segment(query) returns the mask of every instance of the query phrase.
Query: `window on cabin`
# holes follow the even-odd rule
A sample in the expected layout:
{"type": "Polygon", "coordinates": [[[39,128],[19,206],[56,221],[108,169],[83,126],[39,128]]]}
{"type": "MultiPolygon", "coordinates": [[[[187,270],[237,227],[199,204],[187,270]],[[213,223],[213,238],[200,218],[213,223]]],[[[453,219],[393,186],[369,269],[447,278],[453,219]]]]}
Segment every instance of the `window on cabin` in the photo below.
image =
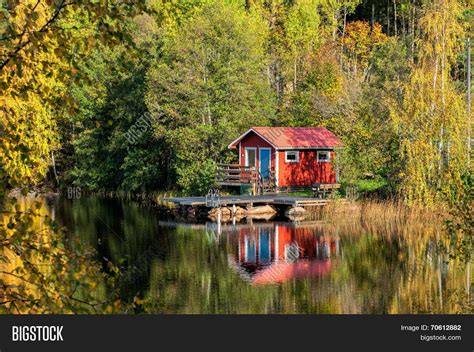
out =
{"type": "Polygon", "coordinates": [[[286,151],[285,154],[285,161],[288,162],[298,162],[299,160],[299,151],[286,151]]]}
{"type": "Polygon", "coordinates": [[[330,160],[330,152],[328,151],[318,151],[317,156],[317,161],[320,162],[329,162],[330,160]]]}
{"type": "Polygon", "coordinates": [[[254,148],[245,148],[245,165],[248,166],[255,167],[256,165],[256,149],[254,148]]]}

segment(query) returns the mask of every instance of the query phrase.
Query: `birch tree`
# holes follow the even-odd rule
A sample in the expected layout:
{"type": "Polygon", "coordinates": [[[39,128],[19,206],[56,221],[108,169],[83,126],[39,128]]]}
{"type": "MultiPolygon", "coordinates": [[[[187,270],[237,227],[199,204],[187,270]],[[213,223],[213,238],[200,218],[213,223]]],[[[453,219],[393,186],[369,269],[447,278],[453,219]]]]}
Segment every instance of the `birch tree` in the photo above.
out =
{"type": "Polygon", "coordinates": [[[397,131],[400,142],[400,156],[403,162],[401,191],[407,203],[432,205],[441,200],[453,184],[460,184],[462,175],[466,168],[465,140],[466,136],[466,112],[462,92],[458,91],[451,76],[451,71],[458,55],[462,51],[461,45],[464,32],[459,20],[462,8],[457,0],[436,0],[421,19],[420,24],[421,32],[418,59],[414,67],[409,81],[405,85],[402,105],[392,108],[392,120],[397,131]]]}

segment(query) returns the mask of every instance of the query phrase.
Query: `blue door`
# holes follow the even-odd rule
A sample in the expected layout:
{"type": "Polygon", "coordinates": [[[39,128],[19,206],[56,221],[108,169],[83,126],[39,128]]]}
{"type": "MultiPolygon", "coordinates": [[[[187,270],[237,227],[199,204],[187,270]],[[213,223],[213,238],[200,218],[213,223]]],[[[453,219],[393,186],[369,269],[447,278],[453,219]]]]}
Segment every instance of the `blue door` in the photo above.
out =
{"type": "Polygon", "coordinates": [[[269,149],[264,149],[260,148],[260,167],[259,171],[263,178],[267,178],[269,177],[270,167],[270,156],[271,150],[269,149]]]}
{"type": "Polygon", "coordinates": [[[259,230],[259,260],[261,264],[267,264],[271,262],[271,249],[270,236],[269,229],[261,228],[259,230]]]}
{"type": "Polygon", "coordinates": [[[256,238],[253,236],[247,237],[249,236],[245,236],[245,261],[248,263],[256,263],[256,238]]]}

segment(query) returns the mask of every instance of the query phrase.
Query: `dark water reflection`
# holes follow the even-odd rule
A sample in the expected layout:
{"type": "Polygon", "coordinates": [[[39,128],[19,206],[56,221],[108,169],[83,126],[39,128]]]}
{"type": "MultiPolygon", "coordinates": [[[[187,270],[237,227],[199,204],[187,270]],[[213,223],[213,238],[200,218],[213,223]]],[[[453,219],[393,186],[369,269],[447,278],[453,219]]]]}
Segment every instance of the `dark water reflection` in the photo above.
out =
{"type": "Polygon", "coordinates": [[[72,200],[62,199],[50,206],[50,212],[76,236],[96,248],[104,265],[109,260],[122,267],[123,276],[119,287],[123,300],[131,300],[138,293],[148,300],[147,312],[186,313],[440,313],[472,312],[470,265],[448,259],[446,251],[441,249],[442,236],[439,224],[416,224],[400,221],[375,223],[345,216],[335,219],[295,223],[281,221],[269,222],[244,222],[219,226],[214,223],[190,224],[163,217],[156,211],[132,202],[92,197],[72,200]]]}

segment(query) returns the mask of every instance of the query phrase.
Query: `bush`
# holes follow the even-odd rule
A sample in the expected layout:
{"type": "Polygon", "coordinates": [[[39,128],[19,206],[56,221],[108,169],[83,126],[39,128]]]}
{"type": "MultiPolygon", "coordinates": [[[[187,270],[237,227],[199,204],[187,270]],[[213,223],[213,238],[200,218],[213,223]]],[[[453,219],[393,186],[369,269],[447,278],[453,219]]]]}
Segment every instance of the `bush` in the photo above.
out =
{"type": "Polygon", "coordinates": [[[211,160],[206,160],[201,163],[188,164],[177,167],[178,185],[183,188],[184,192],[191,195],[205,195],[209,189],[215,185],[215,176],[217,167],[216,163],[211,160]]]}

